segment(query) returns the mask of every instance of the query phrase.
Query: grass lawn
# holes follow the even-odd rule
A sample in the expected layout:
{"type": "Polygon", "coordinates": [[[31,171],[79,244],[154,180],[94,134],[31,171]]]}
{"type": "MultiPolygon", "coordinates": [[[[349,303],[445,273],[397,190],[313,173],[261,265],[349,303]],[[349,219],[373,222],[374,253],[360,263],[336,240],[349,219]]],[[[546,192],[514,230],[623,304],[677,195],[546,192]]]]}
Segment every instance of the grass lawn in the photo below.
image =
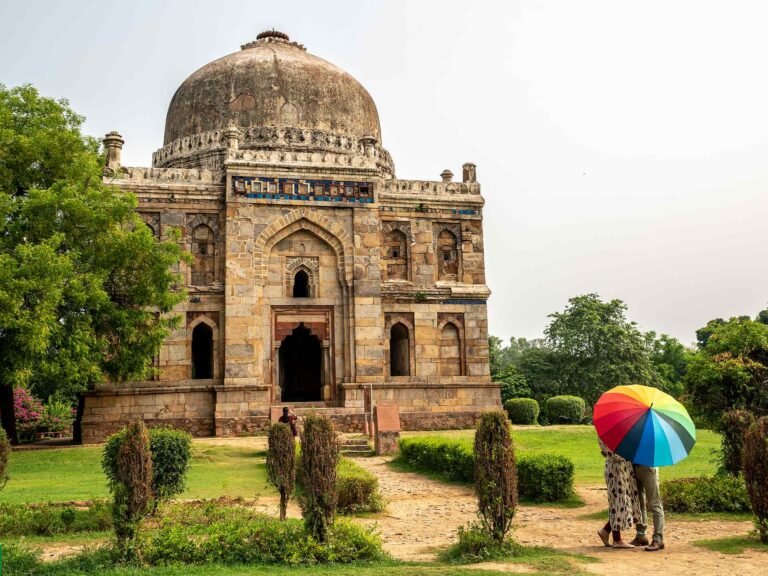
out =
{"type": "Polygon", "coordinates": [[[746,549],[768,553],[768,544],[761,543],[756,536],[748,535],[750,536],[742,536],[728,537],[716,539],[695,541],[694,545],[705,548],[712,551],[724,554],[742,554],[746,549]]]}
{"type": "MultiPolygon", "coordinates": [[[[545,427],[513,426],[513,437],[516,449],[520,453],[552,453],[567,456],[575,463],[575,484],[603,484],[604,459],[600,455],[595,431],[593,426],[578,426],[549,426],[545,427]]],[[[661,474],[662,479],[670,479],[714,474],[716,467],[713,461],[712,450],[720,448],[720,436],[708,430],[697,430],[697,443],[689,456],[676,465],[663,468],[661,474]]],[[[475,432],[471,430],[459,430],[457,431],[423,432],[403,432],[404,437],[425,435],[460,439],[472,444],[475,432]]]]}
{"type": "MultiPolygon", "coordinates": [[[[101,465],[102,446],[86,446],[70,448],[16,451],[11,454],[9,465],[9,482],[0,494],[0,501],[13,503],[52,501],[88,500],[94,498],[103,498],[109,495],[101,465]]],[[[254,497],[275,492],[267,480],[264,459],[264,452],[245,447],[213,445],[193,442],[193,456],[187,481],[187,489],[181,498],[214,498],[225,495],[231,497],[254,497]]]]}

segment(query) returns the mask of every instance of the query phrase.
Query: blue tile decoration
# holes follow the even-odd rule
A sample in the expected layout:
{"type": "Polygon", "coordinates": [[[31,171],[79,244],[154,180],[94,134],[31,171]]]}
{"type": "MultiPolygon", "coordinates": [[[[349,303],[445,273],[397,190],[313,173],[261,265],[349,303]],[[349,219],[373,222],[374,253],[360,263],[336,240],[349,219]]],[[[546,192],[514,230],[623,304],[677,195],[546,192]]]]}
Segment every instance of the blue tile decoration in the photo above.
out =
{"type": "Polygon", "coordinates": [[[365,204],[374,202],[373,182],[359,182],[324,180],[309,180],[286,178],[273,178],[242,176],[232,176],[232,191],[235,196],[253,199],[288,200],[293,201],[338,202],[365,204]],[[291,192],[285,193],[286,185],[290,186],[291,192]],[[269,191],[272,186],[274,191],[269,191]]]}
{"type": "Polygon", "coordinates": [[[446,299],[441,302],[444,304],[451,304],[472,305],[486,305],[487,301],[483,299],[446,299]]]}

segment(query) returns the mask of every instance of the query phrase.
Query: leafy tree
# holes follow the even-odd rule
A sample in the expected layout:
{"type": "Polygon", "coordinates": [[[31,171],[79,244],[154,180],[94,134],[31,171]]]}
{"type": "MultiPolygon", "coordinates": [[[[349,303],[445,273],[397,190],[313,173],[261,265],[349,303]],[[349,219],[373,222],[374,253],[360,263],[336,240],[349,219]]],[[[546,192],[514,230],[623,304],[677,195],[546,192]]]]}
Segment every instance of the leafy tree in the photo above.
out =
{"type": "Polygon", "coordinates": [[[175,236],[158,243],[135,212],[136,198],[107,186],[102,182],[102,162],[97,141],[81,134],[83,118],[75,114],[64,100],[45,99],[31,85],[9,89],[0,84],[0,287],[0,357],[0,409],[2,425],[12,443],[18,442],[14,420],[13,387],[27,384],[41,397],[54,396],[72,401],[76,395],[104,378],[121,380],[146,376],[163,339],[179,319],[168,314],[185,296],[176,286],[179,280],[173,269],[184,256],[175,236]]]}
{"type": "Polygon", "coordinates": [[[552,320],[545,333],[549,345],[556,354],[558,377],[561,381],[563,392],[580,396],[593,404],[603,392],[615,386],[625,384],[641,384],[659,386],[661,380],[650,359],[643,336],[634,323],[627,320],[625,314],[627,307],[621,300],[602,301],[597,294],[588,294],[571,298],[565,310],[551,315],[552,320]]]}
{"type": "Polygon", "coordinates": [[[758,416],[768,414],[768,326],[747,317],[737,317],[726,321],[710,321],[705,328],[710,331],[698,353],[692,356],[684,380],[686,393],[692,406],[712,422],[717,422],[723,411],[733,409],[749,409],[758,416]]]}
{"type": "Polygon", "coordinates": [[[309,415],[305,418],[303,434],[301,436],[301,466],[304,490],[300,503],[306,529],[320,542],[325,542],[328,536],[328,532],[334,521],[338,497],[336,482],[337,467],[339,459],[339,444],[332,422],[329,417],[309,415]]]}
{"type": "Polygon", "coordinates": [[[652,331],[645,334],[645,337],[649,351],[651,361],[661,380],[661,388],[677,398],[683,391],[683,378],[686,374],[691,352],[675,338],[665,334],[658,335],[652,331]]]}

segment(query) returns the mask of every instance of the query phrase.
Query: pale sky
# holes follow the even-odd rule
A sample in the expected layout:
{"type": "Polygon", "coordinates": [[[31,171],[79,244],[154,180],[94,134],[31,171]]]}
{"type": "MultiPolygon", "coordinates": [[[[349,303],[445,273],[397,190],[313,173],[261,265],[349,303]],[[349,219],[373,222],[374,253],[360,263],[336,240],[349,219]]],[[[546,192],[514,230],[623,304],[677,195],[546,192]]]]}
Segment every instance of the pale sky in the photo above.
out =
{"type": "Polygon", "coordinates": [[[356,77],[375,98],[381,119],[384,146],[393,154],[399,178],[436,179],[445,167],[460,175],[462,162],[475,161],[485,200],[485,240],[488,283],[493,292],[489,305],[490,332],[499,336],[539,337],[548,321],[547,314],[563,309],[569,297],[589,292],[623,300],[642,329],[668,333],[689,344],[709,318],[755,313],[768,306],[768,237],[768,76],[766,72],[768,3],[762,1],[588,0],[483,2],[451,1],[212,1],[0,0],[0,82],[10,86],[31,82],[46,96],[67,97],[76,111],[87,117],[86,132],[97,137],[116,129],[125,137],[124,165],[150,166],[152,152],[162,145],[165,116],[173,92],[187,76],[211,60],[236,51],[263,30],[275,27],[356,77]]]}

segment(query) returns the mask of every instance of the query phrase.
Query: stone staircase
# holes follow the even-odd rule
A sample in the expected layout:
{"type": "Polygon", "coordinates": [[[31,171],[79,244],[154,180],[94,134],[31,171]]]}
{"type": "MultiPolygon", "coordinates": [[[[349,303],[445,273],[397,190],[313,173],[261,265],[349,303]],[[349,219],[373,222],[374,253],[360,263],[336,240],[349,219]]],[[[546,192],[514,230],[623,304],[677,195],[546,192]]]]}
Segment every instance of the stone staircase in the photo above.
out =
{"type": "Polygon", "coordinates": [[[354,437],[340,438],[340,452],[343,456],[352,457],[363,457],[372,455],[373,451],[366,437],[360,436],[362,437],[354,437]]]}

